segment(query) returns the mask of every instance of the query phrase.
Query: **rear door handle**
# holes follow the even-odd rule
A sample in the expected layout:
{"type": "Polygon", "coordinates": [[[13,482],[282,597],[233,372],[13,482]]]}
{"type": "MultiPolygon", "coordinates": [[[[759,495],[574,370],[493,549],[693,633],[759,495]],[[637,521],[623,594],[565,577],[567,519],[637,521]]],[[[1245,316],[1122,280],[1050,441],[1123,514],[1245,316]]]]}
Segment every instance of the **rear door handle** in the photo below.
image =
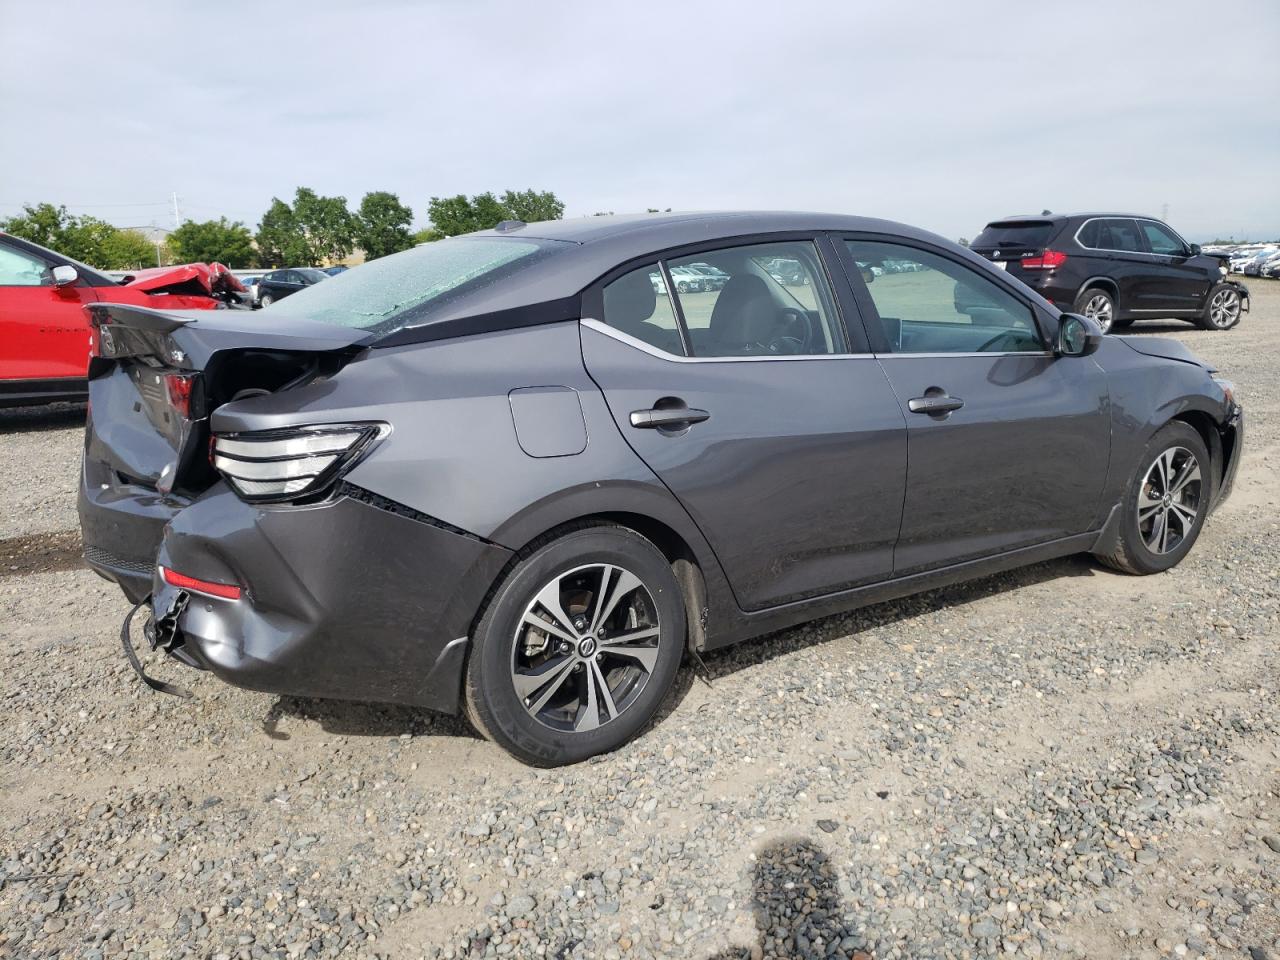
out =
{"type": "Polygon", "coordinates": [[[964,400],[943,394],[910,399],[908,403],[909,412],[934,415],[948,413],[963,408],[964,400]]]}
{"type": "Polygon", "coordinates": [[[692,408],[680,407],[678,408],[655,408],[633,411],[630,415],[630,422],[633,427],[649,429],[660,428],[699,423],[708,420],[710,416],[708,411],[692,408]]]}

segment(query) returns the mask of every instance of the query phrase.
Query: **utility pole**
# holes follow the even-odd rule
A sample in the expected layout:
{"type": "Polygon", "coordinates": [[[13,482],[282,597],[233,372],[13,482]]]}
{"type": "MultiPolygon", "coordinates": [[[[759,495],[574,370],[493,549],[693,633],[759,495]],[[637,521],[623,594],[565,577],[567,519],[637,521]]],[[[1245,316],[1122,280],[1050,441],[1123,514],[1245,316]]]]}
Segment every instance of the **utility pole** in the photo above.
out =
{"type": "Polygon", "coordinates": [[[1166,202],[1162,204],[1162,221],[1168,223],[1168,218],[1169,204],[1166,202]]]}
{"type": "Polygon", "coordinates": [[[181,227],[181,216],[179,206],[179,199],[175,190],[172,194],[172,199],[174,220],[176,229],[181,227]]]}

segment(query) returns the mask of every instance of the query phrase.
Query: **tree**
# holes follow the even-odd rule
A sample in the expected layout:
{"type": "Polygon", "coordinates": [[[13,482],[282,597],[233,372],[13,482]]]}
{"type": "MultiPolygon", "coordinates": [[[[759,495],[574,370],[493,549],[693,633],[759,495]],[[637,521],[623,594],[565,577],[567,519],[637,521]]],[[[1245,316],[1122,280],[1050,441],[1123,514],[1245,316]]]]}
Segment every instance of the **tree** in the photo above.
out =
{"type": "Polygon", "coordinates": [[[34,206],[24,204],[23,213],[0,223],[7,232],[50,248],[68,257],[102,269],[131,269],[152,265],[155,255],[154,245],[137,230],[122,230],[107,222],[90,216],[74,216],[63,206],[41,203],[34,206]]]}
{"type": "Polygon", "coordinates": [[[539,192],[530,189],[519,192],[507,190],[500,201],[491,191],[468,198],[462,194],[446,198],[432,197],[428,206],[428,212],[434,229],[446,237],[492,228],[504,220],[521,220],[525,222],[563,218],[564,205],[551,191],[539,192]]]}
{"type": "Polygon", "coordinates": [[[296,189],[293,207],[274,196],[272,203],[260,222],[256,236],[260,260],[267,266],[312,265],[344,259],[354,248],[356,221],[348,210],[345,197],[325,197],[304,186],[296,189]]]}
{"type": "Polygon", "coordinates": [[[119,270],[134,270],[158,266],[156,245],[138,230],[132,229],[121,230],[112,228],[114,232],[105,238],[102,245],[103,255],[101,262],[104,269],[119,270]]]}
{"type": "Polygon", "coordinates": [[[253,238],[242,222],[230,222],[225,217],[202,222],[188,221],[183,223],[169,235],[169,243],[176,257],[183,262],[218,262],[233,268],[252,267],[255,261],[253,238]]]}
{"type": "Polygon", "coordinates": [[[401,203],[396,194],[384,191],[376,191],[365,194],[356,215],[355,234],[356,242],[364,252],[366,259],[370,260],[411,248],[414,244],[414,238],[407,229],[413,218],[412,210],[401,203]]]}
{"type": "Polygon", "coordinates": [[[345,197],[326,197],[318,195],[309,188],[299,187],[296,192],[293,210],[297,222],[304,234],[309,252],[307,263],[311,265],[344,259],[350,254],[355,244],[356,221],[349,211],[345,197]]]}
{"type": "Polygon", "coordinates": [[[419,244],[438,241],[445,238],[445,235],[436,229],[429,227],[418,231],[414,233],[412,238],[415,244],[419,244]]]}
{"type": "Polygon", "coordinates": [[[307,254],[305,239],[289,204],[275,197],[260,221],[256,236],[259,260],[265,266],[276,267],[302,263],[307,254]]]}
{"type": "Polygon", "coordinates": [[[554,193],[549,191],[539,192],[528,189],[522,192],[506,191],[502,198],[502,203],[508,214],[507,219],[516,219],[528,223],[562,219],[564,211],[564,203],[558,199],[554,193]]]}

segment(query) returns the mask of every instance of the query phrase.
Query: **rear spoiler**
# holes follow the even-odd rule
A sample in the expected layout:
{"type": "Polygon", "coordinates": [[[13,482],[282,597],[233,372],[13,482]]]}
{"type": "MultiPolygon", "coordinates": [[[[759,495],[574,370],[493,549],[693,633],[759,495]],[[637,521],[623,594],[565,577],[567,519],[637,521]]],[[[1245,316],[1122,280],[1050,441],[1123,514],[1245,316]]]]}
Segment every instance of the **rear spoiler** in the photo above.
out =
{"type": "Polygon", "coordinates": [[[126,304],[97,302],[84,306],[91,327],[95,328],[110,325],[158,333],[169,333],[191,322],[193,318],[184,318],[168,312],[145,307],[126,304]]]}

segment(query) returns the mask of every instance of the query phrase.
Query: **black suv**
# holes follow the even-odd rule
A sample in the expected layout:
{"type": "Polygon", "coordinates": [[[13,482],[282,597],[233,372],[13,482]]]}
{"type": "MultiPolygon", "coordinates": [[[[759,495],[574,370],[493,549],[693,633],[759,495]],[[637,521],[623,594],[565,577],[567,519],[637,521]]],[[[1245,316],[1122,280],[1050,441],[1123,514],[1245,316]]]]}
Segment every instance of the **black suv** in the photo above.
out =
{"type": "Polygon", "coordinates": [[[1010,217],[990,223],[971,244],[971,249],[997,264],[1063,310],[1092,316],[1105,331],[1142,319],[1167,318],[1185,319],[1210,330],[1226,330],[1236,325],[1248,307],[1248,291],[1244,285],[1227,279],[1226,263],[1219,257],[1202,254],[1198,245],[1189,244],[1167,225],[1153,218],[1125,214],[1093,213],[1010,217]]]}
{"type": "Polygon", "coordinates": [[[329,278],[329,274],[317,268],[290,268],[269,272],[261,278],[257,285],[258,303],[263,307],[269,306],[274,302],[316,283],[329,278]]]}

